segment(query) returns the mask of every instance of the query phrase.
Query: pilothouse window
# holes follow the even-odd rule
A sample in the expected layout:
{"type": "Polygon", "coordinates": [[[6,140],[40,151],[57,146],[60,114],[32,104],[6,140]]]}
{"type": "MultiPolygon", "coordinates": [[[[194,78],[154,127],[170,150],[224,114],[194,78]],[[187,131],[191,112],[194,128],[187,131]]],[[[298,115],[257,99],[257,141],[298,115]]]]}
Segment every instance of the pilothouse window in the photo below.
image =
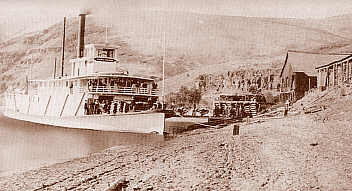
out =
{"type": "Polygon", "coordinates": [[[98,57],[105,57],[114,58],[114,50],[112,49],[99,49],[97,50],[98,54],[97,53],[98,57]]]}

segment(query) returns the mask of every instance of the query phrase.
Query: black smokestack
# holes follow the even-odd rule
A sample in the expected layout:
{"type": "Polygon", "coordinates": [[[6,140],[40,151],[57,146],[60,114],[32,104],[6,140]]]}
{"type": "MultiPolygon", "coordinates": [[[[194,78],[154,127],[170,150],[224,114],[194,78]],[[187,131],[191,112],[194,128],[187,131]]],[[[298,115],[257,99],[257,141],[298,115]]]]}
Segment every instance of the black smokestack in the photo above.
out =
{"type": "Polygon", "coordinates": [[[84,53],[84,45],[85,29],[86,15],[89,13],[83,12],[79,14],[79,27],[78,38],[78,42],[77,57],[79,58],[83,57],[84,53]]]}

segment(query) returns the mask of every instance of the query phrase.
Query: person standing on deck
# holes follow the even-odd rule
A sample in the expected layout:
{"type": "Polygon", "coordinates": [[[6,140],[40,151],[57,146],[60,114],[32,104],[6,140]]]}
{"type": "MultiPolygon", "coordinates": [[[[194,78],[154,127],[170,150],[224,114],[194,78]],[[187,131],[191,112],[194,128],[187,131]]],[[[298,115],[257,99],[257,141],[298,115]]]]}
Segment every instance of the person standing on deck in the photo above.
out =
{"type": "Polygon", "coordinates": [[[109,106],[109,112],[110,114],[114,114],[114,111],[115,107],[114,102],[111,101],[109,104],[110,108],[109,106]]]}
{"type": "Polygon", "coordinates": [[[152,84],[148,83],[147,86],[147,91],[150,96],[152,93],[152,84]]]}
{"type": "Polygon", "coordinates": [[[117,103],[115,101],[113,109],[113,114],[116,114],[118,110],[118,106],[119,107],[117,103]]]}
{"type": "Polygon", "coordinates": [[[105,113],[105,104],[104,100],[100,102],[99,106],[100,110],[99,114],[101,114],[105,113]]]}
{"type": "Polygon", "coordinates": [[[84,115],[89,115],[88,107],[87,100],[85,100],[84,107],[84,115]]]}
{"type": "Polygon", "coordinates": [[[127,103],[123,102],[122,107],[122,113],[125,113],[126,111],[126,104],[127,103]]]}
{"type": "Polygon", "coordinates": [[[133,93],[137,93],[138,95],[138,90],[137,92],[138,88],[137,90],[137,84],[133,83],[132,86],[132,91],[133,93]]]}
{"type": "Polygon", "coordinates": [[[119,112],[122,113],[123,112],[123,108],[124,102],[122,101],[118,102],[121,104],[119,104],[120,108],[119,106],[119,112]]]}
{"type": "Polygon", "coordinates": [[[131,103],[131,108],[130,111],[131,109],[134,113],[135,109],[136,101],[135,102],[135,98],[133,95],[131,103]]]}
{"type": "Polygon", "coordinates": [[[284,116],[286,117],[288,114],[289,107],[290,103],[289,100],[286,100],[285,105],[284,116]]]}

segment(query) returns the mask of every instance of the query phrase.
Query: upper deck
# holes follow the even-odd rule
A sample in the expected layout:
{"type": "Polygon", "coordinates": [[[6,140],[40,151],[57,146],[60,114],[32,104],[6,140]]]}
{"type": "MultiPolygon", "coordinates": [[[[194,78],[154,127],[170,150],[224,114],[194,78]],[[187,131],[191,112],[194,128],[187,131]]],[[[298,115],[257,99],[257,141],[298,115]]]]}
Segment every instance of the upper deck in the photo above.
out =
{"type": "Polygon", "coordinates": [[[128,75],[128,71],[121,70],[118,65],[117,52],[117,47],[108,46],[100,44],[90,44],[85,46],[84,52],[84,56],[70,60],[72,67],[71,76],[66,77],[42,80],[29,80],[28,92],[31,94],[36,94],[43,93],[52,94],[58,91],[66,91],[71,94],[76,93],[81,93],[113,95],[132,95],[155,96],[159,96],[159,91],[155,82],[154,79],[149,77],[135,76],[128,75]]]}
{"type": "Polygon", "coordinates": [[[159,96],[159,90],[156,83],[155,83],[154,79],[150,78],[134,76],[118,74],[97,74],[87,75],[75,77],[69,77],[57,79],[37,80],[29,80],[29,86],[28,93],[31,94],[53,94],[58,91],[65,91],[71,94],[79,93],[83,93],[113,95],[132,95],[155,96],[159,96]]]}

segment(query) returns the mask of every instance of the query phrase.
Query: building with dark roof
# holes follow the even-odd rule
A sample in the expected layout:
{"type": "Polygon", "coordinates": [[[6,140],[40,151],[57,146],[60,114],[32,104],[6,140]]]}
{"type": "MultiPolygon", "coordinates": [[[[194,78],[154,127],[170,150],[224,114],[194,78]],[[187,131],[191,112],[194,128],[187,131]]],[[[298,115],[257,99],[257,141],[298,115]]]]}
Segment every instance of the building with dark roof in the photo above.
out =
{"type": "Polygon", "coordinates": [[[279,86],[281,100],[286,100],[288,99],[292,101],[299,99],[304,96],[306,91],[317,87],[317,77],[318,73],[316,67],[333,62],[337,60],[343,59],[347,55],[327,55],[312,53],[293,51],[288,51],[286,55],[285,61],[280,74],[280,88],[279,86]]]}

